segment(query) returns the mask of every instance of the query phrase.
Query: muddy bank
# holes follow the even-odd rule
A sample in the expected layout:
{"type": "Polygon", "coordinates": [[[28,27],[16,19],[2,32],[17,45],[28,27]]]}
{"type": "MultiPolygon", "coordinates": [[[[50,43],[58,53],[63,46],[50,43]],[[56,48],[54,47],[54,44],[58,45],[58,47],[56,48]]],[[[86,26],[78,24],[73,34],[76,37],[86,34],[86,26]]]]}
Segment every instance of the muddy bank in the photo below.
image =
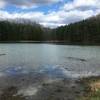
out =
{"type": "Polygon", "coordinates": [[[50,82],[51,81],[45,82],[44,82],[34,85],[34,83],[30,84],[32,85],[26,84],[28,85],[19,88],[19,86],[18,85],[6,86],[5,87],[1,89],[1,93],[0,98],[1,98],[0,100],[78,100],[79,97],[83,96],[85,92],[85,88],[84,85],[80,84],[80,82],[74,80],[68,79],[64,79],[62,80],[58,80],[50,82]]]}
{"type": "Polygon", "coordinates": [[[87,96],[88,98],[88,94],[90,94],[91,89],[89,84],[95,79],[95,81],[99,80],[99,76],[98,78],[96,77],[81,78],[77,77],[70,77],[70,74],[65,71],[65,69],[57,67],[49,66],[45,66],[47,67],[42,68],[44,67],[34,70],[30,69],[26,69],[19,67],[16,68],[16,67],[7,68],[7,69],[0,72],[0,100],[82,100],[83,98],[87,96]]]}
{"type": "MultiPolygon", "coordinates": [[[[0,82],[0,100],[96,100],[91,98],[97,97],[100,98],[100,96],[95,92],[98,92],[97,89],[100,91],[100,78],[98,77],[93,77],[77,79],[63,78],[65,79],[55,79],[55,80],[47,78],[39,80],[41,79],[37,77],[34,78],[29,76],[26,77],[28,78],[27,80],[25,75],[25,78],[22,78],[18,76],[19,77],[17,77],[10,78],[4,82],[7,82],[8,80],[8,83],[5,83],[1,84],[0,82]],[[95,90],[97,91],[93,91],[93,89],[95,90]],[[96,86],[98,87],[95,87],[96,86]]],[[[100,99],[95,99],[98,100],[100,99]]]]}
{"type": "Polygon", "coordinates": [[[35,73],[31,72],[33,73],[23,74],[16,74],[10,75],[12,74],[5,76],[0,76],[0,100],[78,100],[78,98],[83,96],[85,93],[85,89],[86,89],[84,84],[80,82],[80,80],[79,79],[75,79],[67,77],[66,78],[58,77],[50,77],[50,76],[39,73],[35,73]]]}

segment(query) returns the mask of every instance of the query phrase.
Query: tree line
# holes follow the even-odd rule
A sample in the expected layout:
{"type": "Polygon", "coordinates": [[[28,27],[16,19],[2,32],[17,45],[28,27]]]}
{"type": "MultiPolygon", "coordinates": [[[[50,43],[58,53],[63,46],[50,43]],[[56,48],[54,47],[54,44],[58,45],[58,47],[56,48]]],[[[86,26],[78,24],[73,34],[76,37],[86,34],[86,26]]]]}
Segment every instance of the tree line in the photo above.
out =
{"type": "Polygon", "coordinates": [[[68,44],[100,44],[100,15],[98,15],[93,17],[92,17],[85,20],[79,21],[81,22],[72,23],[68,25],[63,26],[52,29],[48,28],[46,28],[36,23],[33,23],[29,21],[23,22],[25,21],[21,22],[23,23],[10,21],[4,20],[0,21],[0,41],[15,41],[13,42],[18,41],[36,41],[45,42],[47,41],[56,43],[54,42],[60,42],[68,44]]]}

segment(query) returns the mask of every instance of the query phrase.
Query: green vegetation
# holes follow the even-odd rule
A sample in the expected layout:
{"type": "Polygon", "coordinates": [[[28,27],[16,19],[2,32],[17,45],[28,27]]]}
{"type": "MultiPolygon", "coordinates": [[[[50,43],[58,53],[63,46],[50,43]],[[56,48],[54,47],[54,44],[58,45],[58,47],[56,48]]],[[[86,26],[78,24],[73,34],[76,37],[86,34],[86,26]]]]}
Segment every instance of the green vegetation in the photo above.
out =
{"type": "Polygon", "coordinates": [[[22,22],[6,21],[8,20],[2,21],[0,21],[0,41],[38,41],[45,42],[43,41],[56,42],[60,42],[68,44],[99,44],[100,46],[100,15],[98,15],[96,16],[91,18],[75,23],[70,24],[65,26],[58,27],[54,29],[45,28],[42,26],[36,23],[31,23],[33,22],[23,20],[22,22]]]}
{"type": "Polygon", "coordinates": [[[100,100],[100,88],[99,90],[91,94],[88,98],[88,100],[100,100]]]}

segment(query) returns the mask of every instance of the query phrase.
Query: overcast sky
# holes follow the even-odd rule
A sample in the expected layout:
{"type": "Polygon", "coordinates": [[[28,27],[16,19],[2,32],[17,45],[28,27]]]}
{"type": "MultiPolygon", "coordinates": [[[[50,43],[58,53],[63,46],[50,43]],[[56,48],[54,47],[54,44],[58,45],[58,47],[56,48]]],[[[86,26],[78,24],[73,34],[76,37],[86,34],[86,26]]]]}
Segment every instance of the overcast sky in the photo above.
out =
{"type": "Polygon", "coordinates": [[[78,21],[82,20],[100,13],[100,0],[0,0],[0,19],[7,19],[5,18],[13,19],[20,18],[29,19],[33,21],[35,21],[45,26],[50,27],[55,27],[67,24],[78,21]]]}

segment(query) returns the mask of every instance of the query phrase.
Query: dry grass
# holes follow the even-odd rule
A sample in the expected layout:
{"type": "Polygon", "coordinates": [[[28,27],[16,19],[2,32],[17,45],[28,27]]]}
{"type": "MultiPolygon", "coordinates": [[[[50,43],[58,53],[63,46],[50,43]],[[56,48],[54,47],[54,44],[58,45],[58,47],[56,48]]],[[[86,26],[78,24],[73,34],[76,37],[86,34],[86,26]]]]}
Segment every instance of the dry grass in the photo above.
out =
{"type": "Polygon", "coordinates": [[[100,90],[100,80],[99,80],[95,82],[91,82],[90,84],[91,90],[93,92],[98,92],[96,91],[100,90]]]}
{"type": "Polygon", "coordinates": [[[78,100],[100,100],[100,78],[98,77],[93,77],[91,78],[83,79],[83,81],[85,84],[89,89],[88,93],[86,90],[86,95],[82,97],[80,97],[82,98],[78,100]]]}

